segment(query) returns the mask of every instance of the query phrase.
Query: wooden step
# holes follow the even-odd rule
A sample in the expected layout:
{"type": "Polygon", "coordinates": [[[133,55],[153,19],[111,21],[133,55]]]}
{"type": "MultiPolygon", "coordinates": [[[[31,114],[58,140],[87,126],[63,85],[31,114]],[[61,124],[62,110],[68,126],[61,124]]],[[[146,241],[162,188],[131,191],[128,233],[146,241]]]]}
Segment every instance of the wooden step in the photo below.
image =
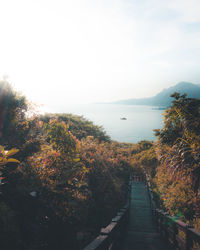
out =
{"type": "Polygon", "coordinates": [[[123,250],[171,250],[170,245],[162,239],[157,231],[156,225],[155,225],[151,209],[150,204],[148,193],[145,184],[141,182],[132,182],[131,194],[130,205],[130,212],[128,232],[125,238],[123,250]]]}

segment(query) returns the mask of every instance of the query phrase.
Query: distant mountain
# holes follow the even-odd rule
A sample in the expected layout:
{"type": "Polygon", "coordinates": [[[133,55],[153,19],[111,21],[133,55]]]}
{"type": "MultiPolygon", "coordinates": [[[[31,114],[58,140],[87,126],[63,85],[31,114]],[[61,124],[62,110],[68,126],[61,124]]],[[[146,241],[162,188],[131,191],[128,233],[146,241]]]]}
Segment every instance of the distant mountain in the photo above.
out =
{"type": "Polygon", "coordinates": [[[200,85],[192,84],[194,83],[184,82],[180,82],[174,86],[163,90],[155,96],[154,97],[137,99],[132,99],[122,100],[114,102],[116,104],[136,105],[149,105],[162,107],[166,107],[170,106],[173,99],[169,96],[175,92],[179,92],[181,94],[187,93],[187,97],[193,98],[197,98],[200,99],[200,85]]]}

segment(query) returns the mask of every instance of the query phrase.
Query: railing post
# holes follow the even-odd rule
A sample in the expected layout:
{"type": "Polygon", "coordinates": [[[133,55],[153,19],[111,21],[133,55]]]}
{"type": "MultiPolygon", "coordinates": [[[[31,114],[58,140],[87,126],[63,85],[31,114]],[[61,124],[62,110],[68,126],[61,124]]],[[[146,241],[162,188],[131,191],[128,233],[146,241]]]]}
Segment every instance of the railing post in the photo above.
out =
{"type": "Polygon", "coordinates": [[[177,250],[186,249],[184,250],[200,249],[200,232],[194,229],[190,229],[194,227],[193,226],[185,224],[184,222],[175,220],[179,218],[169,216],[169,213],[163,211],[156,208],[156,205],[154,200],[153,193],[148,175],[146,173],[146,177],[145,182],[148,192],[152,211],[154,214],[157,224],[158,230],[163,237],[167,238],[169,242],[173,245],[173,249],[177,250]],[[180,235],[184,233],[185,236],[180,235]],[[180,230],[180,234],[179,233],[180,230]]]}
{"type": "Polygon", "coordinates": [[[193,226],[191,225],[187,225],[186,230],[186,249],[188,250],[192,249],[193,243],[193,241],[192,241],[190,233],[189,228],[193,228],[193,226]]]}
{"type": "Polygon", "coordinates": [[[160,210],[157,210],[158,217],[157,215],[158,223],[158,227],[160,233],[162,230],[162,220],[160,210]]]}
{"type": "Polygon", "coordinates": [[[177,241],[176,237],[178,233],[177,225],[173,220],[173,227],[172,225],[173,233],[173,240],[172,238],[174,249],[177,249],[178,245],[177,246],[177,241]]]}
{"type": "Polygon", "coordinates": [[[126,232],[129,213],[129,208],[130,200],[129,202],[130,196],[132,179],[130,176],[129,180],[128,187],[127,201],[123,208],[121,208],[117,214],[117,216],[113,218],[110,224],[104,228],[101,229],[99,236],[98,236],[83,249],[84,250],[121,250],[122,248],[123,240],[125,232],[126,232]]]}
{"type": "Polygon", "coordinates": [[[168,217],[169,213],[168,212],[164,212],[163,214],[164,218],[163,223],[164,221],[164,233],[165,239],[166,237],[169,241],[169,231],[167,230],[169,230],[168,226],[169,218],[168,217]]]}
{"type": "Polygon", "coordinates": [[[160,213],[160,227],[161,235],[163,238],[164,234],[164,217],[162,213],[160,213]]]}

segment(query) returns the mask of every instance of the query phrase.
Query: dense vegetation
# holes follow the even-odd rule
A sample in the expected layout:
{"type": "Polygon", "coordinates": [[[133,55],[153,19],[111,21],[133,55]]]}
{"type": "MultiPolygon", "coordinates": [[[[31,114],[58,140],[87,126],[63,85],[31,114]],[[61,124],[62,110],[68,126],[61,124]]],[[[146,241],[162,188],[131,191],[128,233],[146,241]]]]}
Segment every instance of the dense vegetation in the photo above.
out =
{"type": "Polygon", "coordinates": [[[107,224],[126,200],[127,186],[130,170],[127,149],[129,145],[112,142],[102,129],[81,117],[69,114],[57,114],[35,115],[25,97],[15,92],[7,82],[0,82],[0,104],[1,108],[0,133],[1,155],[0,162],[1,170],[0,174],[1,178],[0,223],[0,240],[2,249],[35,249],[78,249],[98,234],[99,229],[107,224]],[[15,153],[15,159],[11,158],[15,153]]]}
{"type": "Polygon", "coordinates": [[[155,179],[158,194],[165,200],[164,204],[165,206],[171,214],[180,214],[184,219],[194,221],[199,216],[200,208],[200,200],[199,196],[200,186],[200,100],[198,99],[187,98],[186,95],[175,94],[171,96],[174,97],[173,105],[165,112],[163,129],[155,131],[158,138],[156,146],[155,145],[158,158],[160,162],[155,179]]]}
{"type": "Polygon", "coordinates": [[[164,127],[160,130],[155,129],[155,133],[157,137],[157,141],[154,143],[146,143],[146,150],[136,153],[133,158],[132,165],[141,168],[142,171],[150,176],[154,188],[157,205],[169,212],[172,215],[177,215],[182,219],[192,224],[196,227],[200,229],[200,223],[199,219],[200,213],[200,200],[199,196],[200,188],[200,110],[200,99],[187,98],[186,94],[182,95],[176,92],[170,96],[174,99],[171,106],[164,113],[164,127]]]}
{"type": "Polygon", "coordinates": [[[137,144],[121,143],[112,141],[102,128],[95,125],[82,117],[69,114],[54,114],[36,115],[25,97],[15,92],[7,82],[3,81],[0,84],[0,199],[0,240],[2,249],[39,250],[61,249],[77,250],[81,248],[98,234],[100,228],[108,224],[110,220],[124,203],[126,199],[127,187],[127,182],[130,174],[148,174],[151,178],[156,196],[158,205],[167,210],[173,215],[179,215],[183,219],[191,222],[198,226],[198,220],[200,209],[199,191],[200,187],[200,100],[186,97],[177,93],[173,95],[174,100],[172,106],[164,112],[164,127],[160,130],[155,130],[157,137],[157,142],[142,141],[137,144]]]}

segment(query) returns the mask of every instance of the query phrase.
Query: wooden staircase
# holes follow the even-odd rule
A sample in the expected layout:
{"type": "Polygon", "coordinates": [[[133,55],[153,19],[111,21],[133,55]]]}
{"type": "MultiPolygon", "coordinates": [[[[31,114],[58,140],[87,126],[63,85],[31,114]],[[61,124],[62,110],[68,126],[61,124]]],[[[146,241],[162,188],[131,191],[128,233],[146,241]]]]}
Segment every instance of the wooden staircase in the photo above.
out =
{"type": "Polygon", "coordinates": [[[128,232],[124,241],[124,246],[123,250],[171,250],[171,249],[167,242],[160,238],[160,234],[158,233],[157,228],[153,219],[152,211],[150,205],[149,197],[148,192],[146,186],[144,182],[137,181],[133,181],[132,184],[130,199],[130,210],[129,221],[128,232]]]}
{"type": "Polygon", "coordinates": [[[175,217],[169,216],[168,213],[156,208],[151,187],[148,176],[133,176],[129,182],[129,188],[127,204],[121,209],[119,211],[117,215],[106,228],[102,228],[98,237],[93,240],[90,244],[86,246],[83,250],[170,250],[174,249],[179,250],[200,250],[200,232],[195,229],[191,226],[179,220],[175,217]]]}

